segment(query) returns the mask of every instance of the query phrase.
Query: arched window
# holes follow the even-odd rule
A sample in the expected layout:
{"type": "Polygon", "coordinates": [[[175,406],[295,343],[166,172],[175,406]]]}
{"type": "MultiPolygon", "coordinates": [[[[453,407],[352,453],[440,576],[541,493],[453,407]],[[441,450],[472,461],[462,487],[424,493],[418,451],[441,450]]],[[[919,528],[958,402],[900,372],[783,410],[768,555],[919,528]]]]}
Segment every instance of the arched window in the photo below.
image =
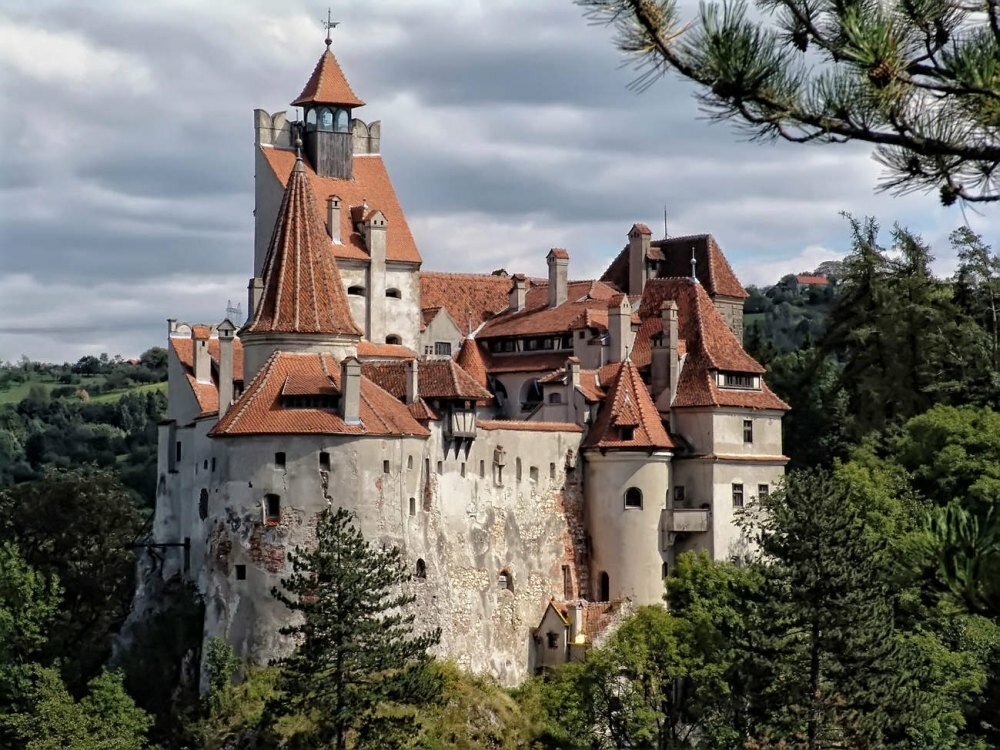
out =
{"type": "Polygon", "coordinates": [[[427,575],[426,566],[425,560],[421,559],[416,560],[415,573],[415,577],[419,579],[426,579],[427,575]]]}
{"type": "Polygon", "coordinates": [[[333,113],[329,108],[324,108],[319,111],[318,122],[318,129],[321,131],[333,131],[333,113]]]}
{"type": "Polygon", "coordinates": [[[388,298],[401,299],[401,293],[399,289],[393,288],[386,289],[385,296],[388,298]]]}
{"type": "Polygon", "coordinates": [[[562,394],[558,392],[554,392],[549,394],[548,401],[551,404],[562,404],[562,394]]]}
{"type": "Polygon", "coordinates": [[[355,296],[365,296],[365,287],[358,285],[354,286],[349,286],[347,291],[348,295],[355,296]]]}
{"type": "Polygon", "coordinates": [[[641,509],[643,504],[643,498],[641,490],[636,487],[631,487],[626,490],[624,497],[624,502],[625,508],[634,508],[641,509]]]}
{"type": "Polygon", "coordinates": [[[598,601],[606,602],[610,600],[610,583],[608,573],[601,571],[599,578],[599,594],[598,601]]]}
{"type": "Polygon", "coordinates": [[[200,492],[199,503],[199,516],[201,520],[207,519],[208,503],[209,498],[207,489],[202,488],[200,492]]]}
{"type": "Polygon", "coordinates": [[[316,130],[317,124],[317,114],[315,109],[311,109],[307,112],[306,119],[306,131],[312,131],[316,130]]]}
{"type": "Polygon", "coordinates": [[[334,130],[337,132],[347,132],[349,129],[349,115],[346,109],[337,109],[334,118],[334,130]]]}
{"type": "Polygon", "coordinates": [[[395,345],[401,345],[401,337],[397,335],[394,334],[386,336],[385,341],[386,344],[395,345]]]}
{"type": "Polygon", "coordinates": [[[514,586],[513,577],[509,571],[506,568],[501,570],[498,576],[498,589],[513,592],[514,590],[514,586]]]}

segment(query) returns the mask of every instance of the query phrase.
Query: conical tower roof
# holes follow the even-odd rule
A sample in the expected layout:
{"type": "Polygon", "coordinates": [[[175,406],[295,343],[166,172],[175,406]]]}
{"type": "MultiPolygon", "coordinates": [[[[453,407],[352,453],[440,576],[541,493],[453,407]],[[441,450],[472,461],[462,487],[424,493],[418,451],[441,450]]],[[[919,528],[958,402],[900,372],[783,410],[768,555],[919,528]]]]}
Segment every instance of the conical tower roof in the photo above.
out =
{"type": "Polygon", "coordinates": [[[362,335],[351,315],[345,292],[328,237],[316,213],[316,201],[300,155],[289,177],[264,265],[262,297],[250,321],[241,334],[276,333],[362,335]]]}
{"type": "Polygon", "coordinates": [[[486,364],[478,344],[473,336],[469,335],[464,342],[456,358],[456,363],[466,372],[481,386],[488,389],[488,381],[486,364]]]}
{"type": "Polygon", "coordinates": [[[645,384],[631,359],[625,359],[611,383],[597,417],[587,436],[584,447],[593,448],[644,449],[668,449],[676,446],[664,427],[659,414],[645,384]]]}
{"type": "Polygon", "coordinates": [[[348,107],[361,107],[365,103],[355,95],[341,69],[334,55],[328,48],[319,59],[309,80],[300,94],[290,105],[297,106],[312,104],[327,104],[340,105],[348,107]]]}

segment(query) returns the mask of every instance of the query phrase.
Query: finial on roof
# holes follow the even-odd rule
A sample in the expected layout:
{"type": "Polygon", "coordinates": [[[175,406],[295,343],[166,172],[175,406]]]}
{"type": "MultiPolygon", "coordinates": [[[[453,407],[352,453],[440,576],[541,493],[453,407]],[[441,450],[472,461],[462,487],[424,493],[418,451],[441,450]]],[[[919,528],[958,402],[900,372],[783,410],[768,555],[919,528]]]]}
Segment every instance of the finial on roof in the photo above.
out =
{"type": "Polygon", "coordinates": [[[326,32],[326,36],[325,43],[328,50],[332,43],[331,33],[332,29],[339,25],[339,22],[333,22],[331,19],[331,11],[329,7],[326,21],[321,21],[324,25],[326,32]]]}
{"type": "Polygon", "coordinates": [[[296,137],[294,144],[296,151],[296,161],[292,172],[299,172],[304,170],[304,167],[302,159],[301,150],[303,144],[300,137],[296,137]]]}
{"type": "Polygon", "coordinates": [[[695,248],[692,244],[691,251],[691,280],[694,284],[698,282],[696,274],[696,270],[697,260],[695,254],[695,248]]]}

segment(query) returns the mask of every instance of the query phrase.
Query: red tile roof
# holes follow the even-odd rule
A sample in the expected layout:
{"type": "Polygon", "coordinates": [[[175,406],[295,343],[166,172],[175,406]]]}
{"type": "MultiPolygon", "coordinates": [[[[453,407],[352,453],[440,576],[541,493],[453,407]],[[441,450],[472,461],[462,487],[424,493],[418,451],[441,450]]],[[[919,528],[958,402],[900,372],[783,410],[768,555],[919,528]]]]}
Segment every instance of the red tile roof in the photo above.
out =
{"type": "Polygon", "coordinates": [[[473,380],[483,388],[488,388],[488,380],[486,360],[476,340],[470,336],[465,339],[456,357],[456,363],[471,376],[473,380]]]}
{"type": "Polygon", "coordinates": [[[583,431],[582,427],[574,423],[545,422],[506,420],[479,420],[477,424],[478,428],[484,430],[501,430],[547,432],[564,432],[579,433],[583,431]]]}
{"type": "MultiPolygon", "coordinates": [[[[337,258],[368,261],[369,255],[364,240],[353,225],[350,208],[365,205],[382,211],[387,220],[386,257],[389,261],[420,263],[421,258],[382,159],[379,155],[355,156],[353,163],[353,179],[349,180],[321,177],[306,163],[306,172],[316,197],[315,212],[321,226],[326,227],[326,199],[333,194],[341,198],[340,223],[342,244],[336,244],[327,238],[327,245],[337,258]]],[[[261,147],[261,152],[281,184],[286,184],[295,162],[295,152],[271,147],[261,147]]]]}
{"type": "Polygon", "coordinates": [[[211,332],[210,326],[201,324],[196,324],[191,326],[192,334],[192,338],[196,340],[206,340],[210,338],[211,332]]]}
{"type": "MultiPolygon", "coordinates": [[[[418,364],[418,396],[427,399],[461,399],[484,400],[492,399],[492,394],[477,382],[451,359],[422,360],[418,364]]],[[[398,362],[367,362],[362,364],[362,374],[379,385],[383,389],[398,399],[403,399],[406,394],[406,364],[398,362]]]]}
{"type": "Polygon", "coordinates": [[[637,223],[633,225],[632,229],[643,235],[652,235],[650,228],[646,225],[642,223],[637,223]]]}
{"type": "MultiPolygon", "coordinates": [[[[186,378],[200,409],[200,416],[206,416],[218,412],[218,381],[219,343],[218,339],[209,339],[207,346],[212,366],[212,383],[198,382],[194,376],[193,341],[189,338],[170,337],[167,343],[174,351],[184,370],[186,378]]],[[[244,378],[242,345],[239,339],[233,338],[233,381],[242,383],[244,378]]]]}
{"type": "MultiPolygon", "coordinates": [[[[690,277],[692,248],[696,259],[696,276],[711,296],[720,295],[742,299],[748,296],[712,235],[705,234],[669,238],[651,242],[648,258],[658,263],[658,277],[690,277]]],[[[621,289],[628,289],[629,273],[629,249],[626,245],[602,276],[600,280],[617,285],[621,289]]]]}
{"type": "Polygon", "coordinates": [[[314,103],[336,104],[352,107],[361,107],[365,103],[356,96],[347,81],[334,55],[328,48],[319,59],[310,78],[301,93],[291,104],[297,106],[314,103]]]}
{"type": "Polygon", "coordinates": [[[710,364],[705,361],[701,351],[687,354],[681,373],[676,393],[672,404],[673,408],[716,406],[787,411],[790,407],[770,390],[762,378],[760,390],[749,390],[719,387],[716,379],[712,374],[710,364]]]}
{"type": "Polygon", "coordinates": [[[357,351],[357,355],[359,359],[369,358],[374,359],[398,359],[407,360],[416,359],[418,355],[415,352],[404,346],[395,344],[379,344],[365,340],[358,342],[357,351]]]}
{"type": "Polygon", "coordinates": [[[490,374],[518,372],[550,372],[563,366],[566,358],[566,353],[541,353],[530,353],[487,355],[487,369],[490,374]]]}
{"type": "Polygon", "coordinates": [[[443,307],[449,314],[460,331],[467,333],[470,321],[474,329],[497,313],[507,310],[512,283],[511,278],[499,275],[464,274],[420,272],[420,295],[421,305],[424,309],[443,307]]]}
{"type": "Polygon", "coordinates": [[[550,256],[559,259],[569,259],[569,254],[567,250],[563,248],[551,248],[549,253],[547,257],[550,256]]]}
{"type": "Polygon", "coordinates": [[[591,448],[638,449],[649,450],[675,448],[676,444],[670,437],[664,427],[659,414],[635,365],[629,359],[620,365],[617,375],[610,385],[604,402],[599,408],[597,417],[584,442],[584,447],[591,448]],[[631,439],[623,439],[621,428],[631,428],[633,434],[631,439]]]}
{"type": "Polygon", "coordinates": [[[310,185],[301,157],[296,162],[287,185],[264,263],[262,296],[252,318],[241,334],[278,333],[349,335],[360,336],[361,332],[351,315],[342,281],[333,254],[327,251],[329,239],[315,212],[316,200],[310,185]]]}
{"type": "Polygon", "coordinates": [[[323,353],[288,353],[276,352],[265,363],[240,397],[209,434],[218,437],[271,434],[344,434],[427,437],[430,433],[412,415],[405,405],[362,375],[360,389],[360,424],[347,424],[334,410],[315,408],[285,408],[281,402],[282,391],[291,376],[296,388],[333,389],[340,393],[340,365],[331,355],[323,353]]]}
{"type": "Polygon", "coordinates": [[[802,274],[795,277],[797,283],[801,285],[819,285],[824,286],[830,284],[828,277],[821,275],[814,275],[802,274]]]}

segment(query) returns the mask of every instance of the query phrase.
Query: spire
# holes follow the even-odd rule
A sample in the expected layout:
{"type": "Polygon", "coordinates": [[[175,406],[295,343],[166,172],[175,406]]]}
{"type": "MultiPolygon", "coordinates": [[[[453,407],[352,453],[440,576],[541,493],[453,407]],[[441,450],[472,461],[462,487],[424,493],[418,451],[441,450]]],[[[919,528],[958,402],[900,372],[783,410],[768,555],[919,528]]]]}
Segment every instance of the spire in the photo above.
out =
{"type": "Polygon", "coordinates": [[[648,390],[631,358],[623,361],[607,392],[596,419],[585,441],[586,448],[650,449],[670,449],[676,445],[666,431],[648,390]]]}
{"type": "Polygon", "coordinates": [[[486,364],[481,351],[471,331],[463,344],[456,358],[456,363],[471,376],[481,386],[488,389],[488,380],[486,364]]]}
{"type": "Polygon", "coordinates": [[[361,336],[361,332],[353,321],[342,282],[326,232],[315,211],[315,199],[301,155],[298,154],[284,194],[264,264],[262,296],[252,318],[243,333],[293,333],[361,336]]]}
{"type": "Polygon", "coordinates": [[[344,75],[335,57],[329,48],[330,41],[328,37],[327,42],[328,46],[319,59],[309,80],[300,94],[291,104],[297,106],[319,104],[339,105],[345,107],[361,107],[365,103],[355,95],[344,75]]]}

